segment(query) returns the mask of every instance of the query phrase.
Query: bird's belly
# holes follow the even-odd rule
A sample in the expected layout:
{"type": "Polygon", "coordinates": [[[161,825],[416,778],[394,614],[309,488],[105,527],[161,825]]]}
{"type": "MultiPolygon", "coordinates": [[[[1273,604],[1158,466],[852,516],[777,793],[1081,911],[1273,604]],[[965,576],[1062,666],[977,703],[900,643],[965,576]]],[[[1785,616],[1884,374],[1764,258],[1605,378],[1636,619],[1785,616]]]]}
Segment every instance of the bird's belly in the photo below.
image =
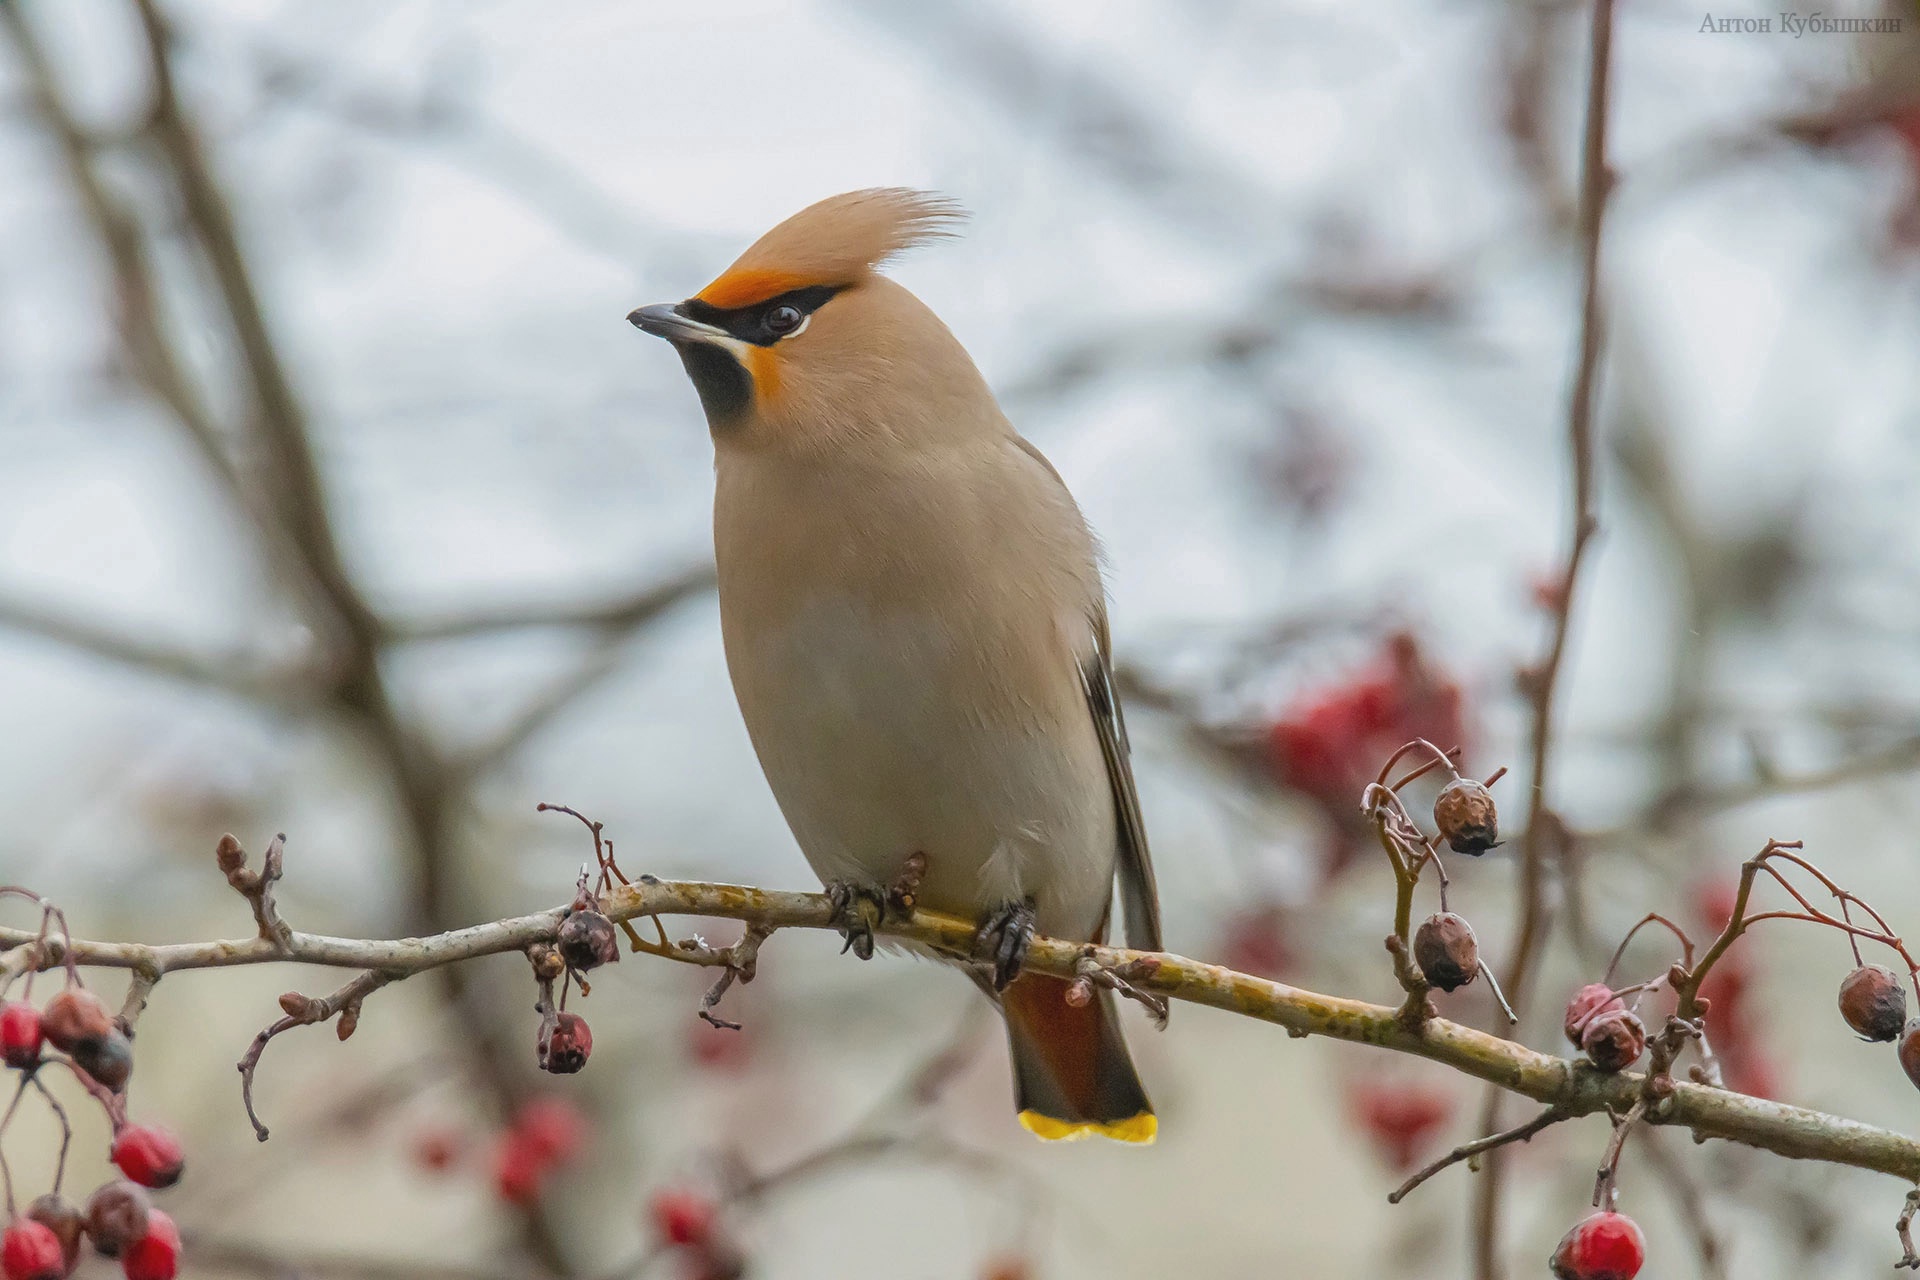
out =
{"type": "MultiPolygon", "coordinates": [[[[888,884],[916,850],[929,860],[919,899],[928,908],[972,916],[1002,902],[1034,897],[1041,931],[1087,938],[1107,909],[1115,845],[1114,815],[1096,737],[1084,712],[1065,725],[991,674],[1018,656],[994,652],[977,627],[955,627],[939,616],[879,613],[859,600],[822,598],[784,618],[728,631],[728,660],[762,768],[805,856],[822,880],[888,884]]],[[[1063,649],[1061,681],[1076,679],[1063,649]]]]}

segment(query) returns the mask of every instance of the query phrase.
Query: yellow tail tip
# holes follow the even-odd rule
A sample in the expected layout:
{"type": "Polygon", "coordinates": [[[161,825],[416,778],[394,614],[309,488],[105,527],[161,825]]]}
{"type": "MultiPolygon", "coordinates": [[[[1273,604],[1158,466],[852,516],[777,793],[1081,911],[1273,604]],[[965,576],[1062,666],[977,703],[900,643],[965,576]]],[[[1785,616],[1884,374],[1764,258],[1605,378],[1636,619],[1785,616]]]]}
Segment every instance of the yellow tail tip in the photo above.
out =
{"type": "Polygon", "coordinates": [[[1124,1119],[1106,1122],[1061,1120],[1030,1110],[1020,1111],[1018,1118],[1023,1127],[1044,1141],[1072,1141],[1095,1135],[1121,1142],[1144,1145],[1153,1144],[1157,1135],[1157,1117],[1151,1112],[1143,1112],[1124,1119]]]}

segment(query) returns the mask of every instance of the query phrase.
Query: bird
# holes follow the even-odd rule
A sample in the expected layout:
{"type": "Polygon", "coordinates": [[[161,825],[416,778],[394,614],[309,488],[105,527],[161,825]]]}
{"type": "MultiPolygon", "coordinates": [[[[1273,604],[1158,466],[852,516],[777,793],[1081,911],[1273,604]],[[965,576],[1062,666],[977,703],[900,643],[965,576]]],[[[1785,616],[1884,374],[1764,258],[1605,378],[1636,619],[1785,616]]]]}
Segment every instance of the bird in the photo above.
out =
{"type": "Polygon", "coordinates": [[[704,411],[715,452],[714,540],[723,649],[737,702],[763,773],[802,853],[829,890],[846,943],[866,959],[892,889],[911,877],[913,903],[980,922],[976,979],[1005,1015],[1019,1122],[1039,1138],[1153,1142],[1159,1123],[1129,1054],[1110,992],[1021,969],[1032,935],[1100,943],[1108,936],[1116,884],[1131,947],[1161,950],[1160,904],[1115,683],[1100,555],[1086,521],[1055,467],[1011,425],[965,347],[925,303],[880,268],[908,248],[954,235],[965,214],[948,198],[904,188],[874,188],[825,198],[776,225],[691,298],[634,309],[628,321],[676,350],[704,411]]]}

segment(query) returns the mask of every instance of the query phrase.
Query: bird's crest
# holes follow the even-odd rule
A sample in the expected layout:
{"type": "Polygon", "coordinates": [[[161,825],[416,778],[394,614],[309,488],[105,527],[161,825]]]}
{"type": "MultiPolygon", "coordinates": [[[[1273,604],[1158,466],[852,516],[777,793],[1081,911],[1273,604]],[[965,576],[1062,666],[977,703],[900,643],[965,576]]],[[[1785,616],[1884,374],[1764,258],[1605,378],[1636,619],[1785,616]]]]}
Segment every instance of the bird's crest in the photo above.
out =
{"type": "Polygon", "coordinates": [[[956,203],[944,197],[903,188],[873,188],[830,197],[804,209],[768,231],[696,297],[700,301],[723,311],[746,307],[803,287],[852,285],[892,257],[922,242],[952,235],[966,214],[956,203]]]}

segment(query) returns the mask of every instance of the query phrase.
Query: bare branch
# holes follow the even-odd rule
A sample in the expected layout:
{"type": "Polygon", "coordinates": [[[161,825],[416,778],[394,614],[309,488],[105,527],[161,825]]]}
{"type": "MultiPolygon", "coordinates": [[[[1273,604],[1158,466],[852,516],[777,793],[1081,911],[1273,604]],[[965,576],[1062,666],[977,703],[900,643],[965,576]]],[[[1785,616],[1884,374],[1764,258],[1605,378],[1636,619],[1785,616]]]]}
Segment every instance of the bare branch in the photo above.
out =
{"type": "MultiPolygon", "coordinates": [[[[1083,956],[1144,990],[1272,1023],[1298,1035],[1318,1035],[1426,1058],[1575,1116],[1629,1112],[1645,1095],[1645,1077],[1634,1073],[1607,1074],[1438,1017],[1411,1031],[1392,1008],[1308,991],[1178,956],[1036,937],[1026,963],[1033,971],[1070,979],[1080,975],[1083,956]]],[[[52,969],[70,956],[77,964],[170,972],[281,961],[360,969],[388,980],[554,940],[565,906],[425,937],[385,940],[353,939],[291,931],[284,955],[264,938],[156,945],[47,937],[38,948],[34,930],[0,928],[0,978],[33,964],[52,969]]],[[[1909,1137],[1823,1113],[1691,1083],[1675,1083],[1672,1094],[1647,1110],[1647,1122],[1690,1129],[1698,1138],[1722,1138],[1782,1154],[1877,1171],[1912,1181],[1920,1180],[1920,1143],[1909,1137]]],[[[679,915],[739,919],[766,929],[832,928],[832,900],[823,893],[776,891],[738,885],[640,880],[606,895],[606,913],[617,922],[642,916],[679,915]]],[[[971,953],[977,923],[917,910],[904,920],[887,919],[878,931],[961,961],[971,953]]]]}
{"type": "Polygon", "coordinates": [[[412,619],[386,620],[387,636],[393,640],[406,642],[457,639],[511,630],[542,628],[587,628],[613,632],[629,631],[654,620],[688,599],[714,589],[716,575],[710,563],[691,567],[624,597],[589,603],[540,602],[486,607],[412,619]]]}

